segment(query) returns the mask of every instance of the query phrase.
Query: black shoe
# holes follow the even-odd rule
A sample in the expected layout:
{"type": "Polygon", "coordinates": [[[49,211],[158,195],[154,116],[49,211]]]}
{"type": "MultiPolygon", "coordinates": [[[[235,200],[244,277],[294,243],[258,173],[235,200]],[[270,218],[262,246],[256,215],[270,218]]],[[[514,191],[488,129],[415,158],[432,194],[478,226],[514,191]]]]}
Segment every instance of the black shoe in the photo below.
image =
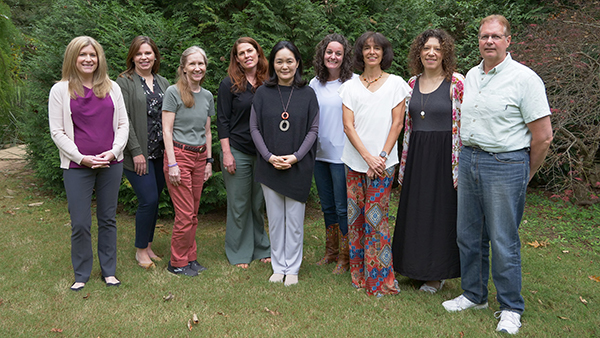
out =
{"type": "Polygon", "coordinates": [[[183,267],[173,267],[169,260],[167,270],[168,271],[174,274],[183,275],[191,277],[194,277],[198,275],[197,271],[192,269],[189,264],[183,267]]]}
{"type": "Polygon", "coordinates": [[[189,264],[188,266],[193,270],[198,272],[199,273],[203,271],[207,270],[207,268],[203,266],[196,260],[189,262],[189,264]]]}

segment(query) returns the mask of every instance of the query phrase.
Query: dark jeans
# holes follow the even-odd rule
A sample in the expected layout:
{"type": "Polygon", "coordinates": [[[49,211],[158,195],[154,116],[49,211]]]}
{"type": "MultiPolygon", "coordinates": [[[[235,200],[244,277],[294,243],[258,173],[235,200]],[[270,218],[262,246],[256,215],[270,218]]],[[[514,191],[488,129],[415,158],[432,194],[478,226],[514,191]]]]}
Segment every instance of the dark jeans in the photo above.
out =
{"type": "Polygon", "coordinates": [[[138,199],[138,208],[136,212],[136,230],[135,247],[143,249],[148,247],[148,243],[153,241],[154,233],[158,215],[160,195],[165,185],[165,177],[162,169],[163,163],[163,158],[148,160],[148,173],[141,176],[137,175],[134,171],[124,170],[125,175],[131,184],[135,192],[138,199]]]}
{"type": "Polygon", "coordinates": [[[71,253],[72,263],[75,275],[75,282],[81,282],[86,283],[89,279],[93,264],[93,255],[91,239],[91,210],[92,194],[95,189],[97,208],[96,212],[98,227],[98,257],[103,277],[115,276],[117,257],[116,247],[117,243],[116,214],[118,194],[122,176],[123,166],[121,162],[117,164],[111,164],[110,168],[95,169],[87,168],[80,168],[63,170],[63,177],[68,203],[68,209],[70,214],[72,231],[71,240],[71,253]]]}
{"type": "Polygon", "coordinates": [[[329,226],[338,222],[341,234],[346,235],[348,231],[347,206],[346,177],[345,168],[345,164],[337,164],[320,161],[316,161],[314,168],[314,176],[320,200],[322,211],[324,215],[325,225],[329,226]]]}

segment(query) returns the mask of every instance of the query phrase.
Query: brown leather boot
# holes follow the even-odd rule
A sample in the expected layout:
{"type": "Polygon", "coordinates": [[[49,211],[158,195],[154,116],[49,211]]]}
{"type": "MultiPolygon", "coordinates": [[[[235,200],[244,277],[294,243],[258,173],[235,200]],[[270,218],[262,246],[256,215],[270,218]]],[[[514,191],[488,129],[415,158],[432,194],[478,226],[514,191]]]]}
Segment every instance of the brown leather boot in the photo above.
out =
{"type": "Polygon", "coordinates": [[[339,232],[339,254],[337,264],[332,273],[335,274],[342,274],[349,270],[349,244],[348,235],[342,235],[341,231],[337,231],[339,232]]]}
{"type": "Polygon", "coordinates": [[[325,254],[323,258],[316,263],[318,265],[323,265],[331,263],[337,261],[338,257],[339,249],[338,250],[339,242],[338,234],[339,232],[339,226],[337,223],[331,225],[326,228],[326,239],[325,254]]]}

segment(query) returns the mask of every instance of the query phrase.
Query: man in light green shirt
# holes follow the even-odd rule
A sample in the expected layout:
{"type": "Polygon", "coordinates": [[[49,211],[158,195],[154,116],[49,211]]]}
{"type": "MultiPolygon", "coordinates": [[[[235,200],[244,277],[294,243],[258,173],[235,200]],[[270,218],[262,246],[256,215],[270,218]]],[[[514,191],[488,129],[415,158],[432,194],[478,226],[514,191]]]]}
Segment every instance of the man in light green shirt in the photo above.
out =
{"type": "Polygon", "coordinates": [[[464,146],[459,159],[457,237],[461,262],[461,286],[464,291],[459,297],[443,303],[444,308],[450,312],[468,309],[482,309],[488,307],[489,249],[493,249],[492,274],[500,307],[495,317],[500,319],[496,331],[516,334],[521,326],[520,319],[525,306],[521,293],[521,264],[518,228],[523,214],[527,184],[543,162],[552,139],[552,129],[550,121],[550,111],[543,81],[529,68],[513,60],[506,51],[511,41],[510,26],[506,18],[500,15],[492,15],[483,19],[479,31],[479,48],[483,61],[467,73],[461,120],[461,139],[464,146]]]}

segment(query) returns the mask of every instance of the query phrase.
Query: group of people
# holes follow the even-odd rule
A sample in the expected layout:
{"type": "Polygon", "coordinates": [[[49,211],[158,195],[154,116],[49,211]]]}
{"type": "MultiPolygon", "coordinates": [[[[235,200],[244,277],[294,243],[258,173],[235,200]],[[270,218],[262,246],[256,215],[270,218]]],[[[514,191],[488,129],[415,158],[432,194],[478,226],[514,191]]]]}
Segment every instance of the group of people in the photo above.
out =
{"type": "MultiPolygon", "coordinates": [[[[231,50],[227,77],[220,83],[217,99],[217,128],[221,146],[221,165],[227,193],[227,216],[225,250],[229,263],[245,270],[254,259],[273,265],[270,282],[296,285],[302,261],[305,207],[314,174],[325,222],[325,254],[316,264],[336,263],[334,275],[350,271],[352,285],[378,297],[401,292],[394,272],[421,282],[420,291],[434,293],[442,289],[445,280],[460,277],[463,294],[442,304],[447,311],[487,308],[490,246],[494,257],[491,268],[500,306],[498,330],[517,334],[524,305],[522,296],[519,227],[523,211],[527,184],[543,161],[552,138],[550,112],[543,82],[533,71],[513,60],[506,50],[511,41],[510,24],[502,15],[493,15],[482,19],[478,37],[482,62],[468,72],[466,78],[457,72],[453,38],[441,29],[428,29],[415,38],[408,56],[412,76],[408,81],[387,72],[395,57],[390,41],[380,33],[368,32],[359,37],[353,47],[342,34],[329,34],[317,45],[314,60],[315,77],[309,82],[303,79],[303,63],[298,49],[291,41],[278,41],[266,59],[262,47],[251,37],[238,38],[231,50]],[[393,240],[388,220],[390,195],[396,171],[401,190],[393,240]],[[266,208],[269,232],[265,231],[263,204],[266,208]],[[402,150],[398,150],[398,140],[403,129],[402,150]]],[[[73,39],[65,51],[61,81],[52,87],[48,104],[51,135],[59,150],[72,227],[72,262],[75,273],[74,292],[82,289],[90,278],[93,258],[90,229],[92,192],[96,194],[98,226],[98,257],[106,286],[116,286],[116,211],[118,191],[123,171],[140,200],[136,216],[135,258],[142,268],[150,268],[161,259],[151,248],[161,192],[167,185],[175,210],[168,272],[192,277],[206,269],[198,262],[196,241],[197,215],[203,183],[212,175],[211,116],[215,114],[213,95],[202,86],[209,63],[205,51],[195,45],[183,51],[174,86],[158,74],[161,54],[152,39],[140,35],[132,41],[126,61],[127,68],[115,82],[109,80],[103,48],[92,38],[84,36],[73,39]]]]}

